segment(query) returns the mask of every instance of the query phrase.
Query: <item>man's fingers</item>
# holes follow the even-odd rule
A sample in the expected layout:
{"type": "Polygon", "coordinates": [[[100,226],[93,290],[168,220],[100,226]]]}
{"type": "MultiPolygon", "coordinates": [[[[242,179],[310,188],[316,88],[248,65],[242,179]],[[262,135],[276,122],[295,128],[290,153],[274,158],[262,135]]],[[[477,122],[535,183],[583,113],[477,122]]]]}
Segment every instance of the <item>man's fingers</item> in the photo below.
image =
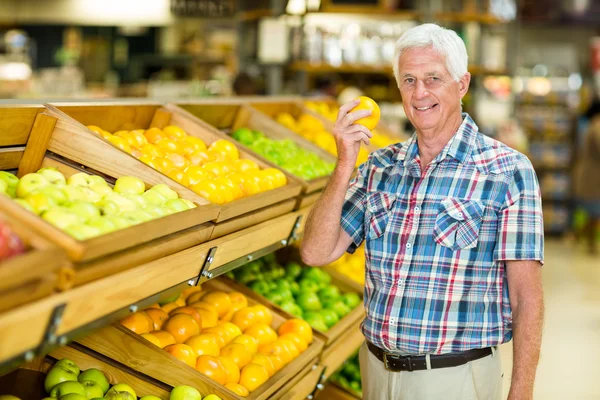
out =
{"type": "Polygon", "coordinates": [[[341,106],[338,112],[338,114],[336,120],[338,123],[345,117],[347,113],[359,104],[361,102],[357,99],[354,100],[341,106]]]}
{"type": "Polygon", "coordinates": [[[349,125],[353,124],[355,122],[360,119],[371,115],[372,111],[370,110],[359,110],[359,111],[348,113],[342,120],[342,124],[349,125]]]}
{"type": "Polygon", "coordinates": [[[368,128],[363,125],[359,124],[354,124],[350,126],[349,126],[345,132],[346,133],[350,133],[357,132],[359,131],[364,133],[367,137],[371,138],[373,137],[373,133],[368,128]]]}
{"type": "Polygon", "coordinates": [[[370,138],[362,131],[355,131],[353,132],[344,134],[342,138],[342,141],[348,143],[354,143],[362,141],[366,144],[368,145],[370,142],[370,138]]]}

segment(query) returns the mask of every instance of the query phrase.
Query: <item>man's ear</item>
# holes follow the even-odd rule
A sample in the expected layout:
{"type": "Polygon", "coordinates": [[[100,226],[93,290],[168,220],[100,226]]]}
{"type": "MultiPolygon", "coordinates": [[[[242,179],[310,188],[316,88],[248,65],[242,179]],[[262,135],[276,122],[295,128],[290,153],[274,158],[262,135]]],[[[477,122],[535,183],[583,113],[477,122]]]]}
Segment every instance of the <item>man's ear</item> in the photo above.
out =
{"type": "Polygon", "coordinates": [[[461,99],[465,96],[468,91],[470,83],[471,78],[471,74],[467,71],[461,78],[458,83],[459,83],[459,91],[461,99]]]}

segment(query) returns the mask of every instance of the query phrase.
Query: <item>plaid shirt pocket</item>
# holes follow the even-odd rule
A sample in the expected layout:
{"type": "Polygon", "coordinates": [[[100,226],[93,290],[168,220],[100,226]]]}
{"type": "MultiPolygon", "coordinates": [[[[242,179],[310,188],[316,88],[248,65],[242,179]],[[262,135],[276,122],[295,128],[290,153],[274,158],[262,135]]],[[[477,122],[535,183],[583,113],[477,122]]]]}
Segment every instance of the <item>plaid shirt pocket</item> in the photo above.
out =
{"type": "Polygon", "coordinates": [[[382,192],[375,192],[367,198],[367,211],[366,215],[368,219],[368,225],[367,239],[373,240],[381,237],[384,233],[390,217],[390,212],[396,200],[396,196],[395,195],[382,192]]]}
{"type": "Polygon", "coordinates": [[[477,200],[464,200],[453,198],[446,198],[440,204],[439,213],[436,219],[434,230],[434,237],[436,242],[453,250],[466,249],[474,248],[478,242],[479,232],[482,222],[484,207],[481,201],[477,200]]]}

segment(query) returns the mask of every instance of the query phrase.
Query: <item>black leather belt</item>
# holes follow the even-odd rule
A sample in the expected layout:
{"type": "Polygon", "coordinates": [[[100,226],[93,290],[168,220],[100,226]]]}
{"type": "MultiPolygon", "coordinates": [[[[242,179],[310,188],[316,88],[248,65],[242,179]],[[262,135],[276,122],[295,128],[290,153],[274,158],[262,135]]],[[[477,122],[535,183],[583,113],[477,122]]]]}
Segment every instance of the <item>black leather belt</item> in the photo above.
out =
{"type": "MultiPolygon", "coordinates": [[[[398,356],[387,353],[378,347],[367,341],[368,348],[379,360],[383,362],[386,369],[393,372],[405,371],[426,370],[427,366],[426,356],[398,356]]],[[[482,358],[492,354],[491,346],[486,348],[469,350],[464,352],[436,355],[430,355],[430,361],[431,369],[453,367],[466,364],[468,362],[482,358]]]]}

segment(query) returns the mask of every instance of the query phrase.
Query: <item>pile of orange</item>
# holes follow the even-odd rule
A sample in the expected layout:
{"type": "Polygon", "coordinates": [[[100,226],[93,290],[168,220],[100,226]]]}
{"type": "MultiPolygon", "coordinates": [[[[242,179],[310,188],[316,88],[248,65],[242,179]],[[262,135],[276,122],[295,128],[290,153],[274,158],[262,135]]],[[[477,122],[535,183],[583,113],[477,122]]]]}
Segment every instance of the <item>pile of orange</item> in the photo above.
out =
{"type": "Polygon", "coordinates": [[[228,140],[220,139],[207,146],[205,142],[199,138],[188,134],[180,127],[171,125],[161,129],[156,128],[118,131],[111,134],[94,124],[87,127],[110,142],[116,147],[132,155],[141,161],[214,203],[221,204],[283,186],[287,185],[287,179],[284,173],[274,167],[261,170],[255,162],[249,159],[240,159],[237,147],[228,140]]]}
{"type": "Polygon", "coordinates": [[[174,302],[165,304],[161,307],[157,304],[143,311],[134,313],[120,321],[122,325],[139,334],[153,344],[160,347],[181,361],[218,383],[225,386],[240,396],[246,396],[264,383],[272,376],[306,349],[313,339],[313,332],[309,324],[302,320],[294,319],[284,322],[276,332],[271,326],[273,319],[271,311],[263,305],[249,306],[246,297],[238,292],[206,291],[199,287],[192,287],[183,292],[174,302]]]}

